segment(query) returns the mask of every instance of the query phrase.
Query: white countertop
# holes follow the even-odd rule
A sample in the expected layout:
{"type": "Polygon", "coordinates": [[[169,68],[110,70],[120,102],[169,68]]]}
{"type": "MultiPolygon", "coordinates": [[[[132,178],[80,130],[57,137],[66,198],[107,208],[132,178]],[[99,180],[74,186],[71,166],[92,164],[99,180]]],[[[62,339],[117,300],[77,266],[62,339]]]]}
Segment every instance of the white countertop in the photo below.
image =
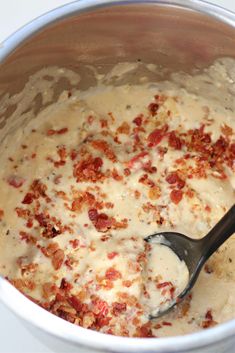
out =
{"type": "MultiPolygon", "coordinates": [[[[30,21],[34,18],[54,8],[72,2],[69,0],[0,0],[0,42],[26,23],[30,21]]],[[[42,353],[52,353],[57,351],[45,346],[43,342],[40,342],[35,338],[32,335],[11,312],[0,304],[0,353],[35,353],[33,352],[42,353]]],[[[232,10],[235,12],[235,0],[211,0],[209,1],[232,10]]]]}

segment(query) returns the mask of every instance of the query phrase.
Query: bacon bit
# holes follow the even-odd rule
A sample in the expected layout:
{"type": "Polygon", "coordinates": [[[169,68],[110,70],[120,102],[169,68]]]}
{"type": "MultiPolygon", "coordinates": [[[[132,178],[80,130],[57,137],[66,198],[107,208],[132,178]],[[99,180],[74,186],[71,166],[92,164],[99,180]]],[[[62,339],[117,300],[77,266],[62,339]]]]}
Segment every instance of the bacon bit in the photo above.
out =
{"type": "Polygon", "coordinates": [[[24,292],[25,289],[27,289],[31,291],[33,291],[36,287],[36,285],[34,281],[26,279],[15,279],[11,280],[11,282],[16,288],[22,292],[24,292]]]}
{"type": "Polygon", "coordinates": [[[218,322],[214,321],[211,310],[208,310],[205,315],[205,319],[206,320],[202,321],[201,325],[203,329],[204,327],[204,329],[212,327],[216,325],[217,323],[218,322]]]}
{"type": "Polygon", "coordinates": [[[159,104],[155,103],[150,103],[148,107],[149,113],[150,111],[151,116],[155,116],[156,115],[159,108],[159,104]]]}
{"type": "Polygon", "coordinates": [[[224,154],[228,146],[228,143],[223,136],[220,136],[218,140],[212,145],[213,151],[213,156],[214,158],[218,158],[222,156],[223,152],[224,154]]]}
{"type": "Polygon", "coordinates": [[[176,150],[181,150],[182,146],[182,142],[180,138],[176,136],[175,131],[171,131],[168,138],[168,142],[169,146],[175,149],[176,150]]]}
{"type": "Polygon", "coordinates": [[[170,289],[170,295],[171,299],[173,299],[175,295],[175,288],[173,285],[170,289]]]}
{"type": "Polygon", "coordinates": [[[106,208],[110,209],[114,208],[114,204],[110,202],[105,202],[105,204],[104,204],[106,208]]]}
{"type": "Polygon", "coordinates": [[[161,195],[161,190],[158,186],[154,186],[151,188],[150,189],[148,193],[148,197],[152,200],[157,200],[161,195]]]}
{"type": "Polygon", "coordinates": [[[139,328],[137,330],[137,336],[139,337],[146,338],[150,337],[154,337],[154,336],[151,329],[151,324],[152,323],[148,322],[147,323],[143,325],[139,328]]]}
{"type": "Polygon", "coordinates": [[[100,122],[101,128],[107,128],[108,127],[108,123],[107,119],[100,119],[100,122]]]}
{"type": "Polygon", "coordinates": [[[113,217],[113,221],[112,228],[115,229],[126,229],[128,226],[128,220],[129,219],[125,218],[120,221],[116,221],[113,217]]]}
{"type": "Polygon", "coordinates": [[[109,218],[106,214],[102,213],[98,214],[98,211],[95,209],[90,209],[88,212],[88,216],[97,230],[97,231],[102,232],[106,232],[113,224],[114,219],[109,218]]]}
{"type": "Polygon", "coordinates": [[[171,322],[163,321],[162,324],[164,326],[172,326],[172,323],[171,322]]]}
{"type": "Polygon", "coordinates": [[[94,148],[104,153],[104,154],[107,158],[113,162],[116,162],[117,160],[115,153],[113,151],[107,142],[103,140],[93,140],[91,143],[93,148],[94,148]]]}
{"type": "Polygon", "coordinates": [[[68,281],[64,278],[62,278],[60,286],[60,289],[65,290],[63,291],[69,292],[73,287],[71,283],[67,282],[68,281]]]}
{"type": "Polygon", "coordinates": [[[120,313],[125,312],[127,307],[126,304],[126,303],[125,303],[116,302],[112,303],[112,313],[114,316],[118,316],[120,313]]]}
{"type": "Polygon", "coordinates": [[[9,176],[7,180],[8,184],[16,188],[20,188],[23,185],[26,180],[23,178],[19,176],[14,175],[10,175],[12,176],[9,176]]]}
{"type": "Polygon", "coordinates": [[[71,210],[75,212],[76,211],[81,211],[83,203],[82,204],[83,198],[81,201],[81,198],[79,198],[75,199],[72,203],[71,210]]]}
{"type": "Polygon", "coordinates": [[[156,285],[157,289],[161,289],[170,286],[168,287],[173,287],[173,286],[172,282],[168,281],[164,282],[158,283],[156,285]]]}
{"type": "Polygon", "coordinates": [[[191,150],[203,153],[203,154],[207,153],[206,154],[210,153],[209,150],[211,139],[210,134],[204,132],[204,126],[203,124],[200,128],[200,129],[189,130],[187,135],[191,138],[190,139],[186,144],[189,150],[191,150]]]}
{"type": "Polygon", "coordinates": [[[132,286],[132,282],[129,280],[125,280],[127,281],[123,281],[122,284],[124,286],[128,288],[132,286]]]}
{"type": "Polygon", "coordinates": [[[130,131],[130,127],[128,123],[127,122],[123,122],[121,126],[118,127],[117,132],[119,134],[124,134],[129,135],[130,131]]]}
{"type": "Polygon", "coordinates": [[[67,154],[66,147],[64,146],[60,146],[57,151],[58,156],[59,154],[60,160],[58,161],[54,161],[54,166],[58,168],[59,167],[65,165],[66,161],[67,154]]]}
{"type": "Polygon", "coordinates": [[[111,173],[113,179],[117,181],[122,181],[123,180],[123,176],[121,176],[115,168],[114,168],[111,173]]]}
{"type": "Polygon", "coordinates": [[[93,312],[96,313],[94,314],[99,316],[97,317],[103,316],[107,316],[109,312],[109,307],[107,302],[99,299],[94,301],[93,302],[94,307],[93,312]]]}
{"type": "Polygon", "coordinates": [[[149,135],[147,139],[148,143],[149,143],[148,146],[151,147],[158,145],[166,134],[166,133],[168,129],[168,125],[164,125],[161,129],[156,129],[151,133],[149,135]]]}
{"type": "Polygon", "coordinates": [[[79,245],[79,240],[77,239],[73,239],[75,240],[70,240],[69,242],[72,246],[75,250],[79,245]]]}
{"type": "Polygon", "coordinates": [[[4,210],[0,209],[0,221],[2,221],[4,214],[4,210]]]}
{"type": "Polygon", "coordinates": [[[115,252],[108,253],[107,256],[109,260],[110,258],[110,260],[117,256],[118,254],[118,253],[114,251],[115,252]]]}
{"type": "Polygon", "coordinates": [[[74,149],[73,148],[70,152],[70,157],[72,161],[75,160],[78,155],[78,151],[77,151],[74,149]]]}
{"type": "Polygon", "coordinates": [[[185,181],[181,179],[177,173],[178,172],[174,172],[170,173],[166,178],[166,180],[170,185],[174,184],[180,189],[182,189],[185,185],[185,181]]]}
{"type": "Polygon", "coordinates": [[[206,264],[204,267],[205,272],[208,274],[210,274],[214,272],[212,268],[212,266],[211,268],[209,264],[206,264]]]}
{"type": "Polygon", "coordinates": [[[110,317],[104,317],[106,318],[100,317],[102,318],[97,318],[96,323],[97,328],[99,328],[99,329],[105,326],[107,326],[112,318],[110,317]]]}
{"type": "Polygon", "coordinates": [[[68,300],[71,305],[78,313],[82,311],[84,308],[83,304],[82,303],[77,297],[73,295],[74,296],[69,297],[69,299],[68,300]]]}
{"type": "Polygon", "coordinates": [[[133,123],[137,125],[138,127],[142,125],[143,115],[142,113],[141,115],[137,116],[133,121],[133,123]]]}
{"type": "Polygon", "coordinates": [[[112,268],[107,269],[105,273],[105,278],[109,280],[114,281],[118,279],[122,278],[122,276],[120,272],[114,268],[110,267],[112,268]]]}
{"type": "Polygon", "coordinates": [[[66,128],[62,128],[58,130],[51,129],[47,131],[47,136],[51,136],[56,134],[59,135],[64,134],[68,132],[68,128],[64,127],[66,128]]]}
{"type": "Polygon", "coordinates": [[[22,204],[30,204],[32,203],[34,199],[34,195],[31,193],[27,193],[22,201],[22,204]]]}
{"type": "Polygon", "coordinates": [[[139,179],[138,182],[150,187],[151,188],[155,187],[155,183],[149,178],[147,174],[142,175],[139,179]]]}
{"type": "Polygon", "coordinates": [[[148,152],[142,151],[144,152],[142,152],[135,156],[131,158],[131,159],[128,163],[128,168],[133,168],[134,164],[138,162],[140,162],[141,158],[143,158],[148,155],[148,152]]]}
{"type": "Polygon", "coordinates": [[[182,190],[179,190],[173,189],[170,194],[170,197],[171,201],[177,205],[182,199],[183,198],[183,194],[182,190]]]}
{"type": "Polygon", "coordinates": [[[205,318],[208,320],[213,320],[213,319],[212,315],[211,310],[208,310],[206,313],[205,318]]]}
{"type": "Polygon", "coordinates": [[[139,199],[141,195],[139,191],[137,190],[135,190],[134,194],[136,199],[139,199]]]}
{"type": "Polygon", "coordinates": [[[55,270],[56,270],[60,269],[63,263],[65,255],[64,256],[64,251],[62,249],[58,249],[53,255],[52,260],[52,264],[55,270]]]}
{"type": "Polygon", "coordinates": [[[42,294],[45,299],[48,299],[50,296],[55,295],[58,289],[56,285],[55,284],[50,282],[47,282],[42,285],[42,294]]]}
{"type": "Polygon", "coordinates": [[[96,222],[98,218],[98,211],[95,209],[91,209],[88,211],[88,215],[89,219],[93,222],[96,222]]]}
{"type": "Polygon", "coordinates": [[[50,243],[46,248],[44,247],[41,248],[42,253],[47,257],[51,257],[59,248],[59,247],[58,243],[52,242],[54,243],[50,243]]]}
{"type": "Polygon", "coordinates": [[[101,166],[102,168],[103,163],[102,159],[98,157],[94,158],[90,156],[86,159],[81,161],[74,165],[73,174],[76,179],[77,182],[88,182],[88,181],[92,182],[96,182],[104,179],[104,175],[101,171],[101,166]]]}
{"type": "Polygon", "coordinates": [[[233,130],[232,128],[225,124],[224,123],[222,127],[221,125],[221,131],[227,138],[233,135],[233,130]]]}
{"type": "Polygon", "coordinates": [[[129,168],[124,168],[124,175],[126,176],[130,176],[131,174],[131,172],[129,168]]]}
{"type": "Polygon", "coordinates": [[[211,212],[211,207],[208,205],[205,206],[205,211],[210,212],[211,212]]]}
{"type": "Polygon", "coordinates": [[[19,233],[21,240],[27,241],[25,242],[27,243],[36,244],[37,241],[35,237],[34,237],[30,234],[26,232],[22,231],[19,232],[19,233]]]}

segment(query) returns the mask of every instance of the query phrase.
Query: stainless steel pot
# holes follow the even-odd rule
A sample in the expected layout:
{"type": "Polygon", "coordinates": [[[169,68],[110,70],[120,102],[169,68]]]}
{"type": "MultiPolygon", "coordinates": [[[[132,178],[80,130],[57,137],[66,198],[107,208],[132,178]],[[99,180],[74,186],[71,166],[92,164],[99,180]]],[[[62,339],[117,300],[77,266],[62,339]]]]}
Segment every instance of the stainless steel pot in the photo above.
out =
{"type": "MultiPolygon", "coordinates": [[[[36,19],[15,33],[0,46],[0,99],[2,94],[8,92],[10,96],[22,88],[30,75],[45,66],[54,65],[70,68],[80,73],[84,68],[86,64],[100,65],[105,72],[117,62],[141,60],[145,62],[156,63],[173,71],[183,70],[190,71],[195,67],[199,68],[209,65],[215,58],[227,56],[235,57],[235,14],[210,4],[195,0],[174,0],[170,1],[144,0],[129,1],[87,0],[80,0],[59,8],[36,19]]],[[[57,348],[58,352],[64,349],[82,352],[157,352],[161,353],[178,352],[221,352],[229,351],[235,343],[235,320],[217,326],[194,334],[179,337],[155,339],[144,339],[116,337],[80,328],[54,316],[36,305],[23,296],[6,281],[0,277],[0,300],[22,319],[31,330],[35,330],[53,345],[57,341],[61,342],[57,348]]],[[[1,116],[0,122],[8,116],[12,112],[8,111],[1,116]]],[[[89,85],[89,77],[84,82],[84,87],[89,85]]]]}

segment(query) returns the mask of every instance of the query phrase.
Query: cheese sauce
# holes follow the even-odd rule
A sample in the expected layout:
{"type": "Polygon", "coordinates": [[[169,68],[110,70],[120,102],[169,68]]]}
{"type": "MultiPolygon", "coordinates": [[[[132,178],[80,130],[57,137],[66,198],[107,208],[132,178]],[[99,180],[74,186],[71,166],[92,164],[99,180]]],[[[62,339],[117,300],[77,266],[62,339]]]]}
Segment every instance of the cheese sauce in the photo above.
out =
{"type": "MultiPolygon", "coordinates": [[[[158,307],[175,297],[187,282],[187,270],[176,256],[165,246],[157,245],[151,257],[143,238],[156,232],[173,231],[187,234],[193,238],[201,238],[217,223],[234,202],[235,114],[234,91],[235,62],[231,59],[218,61],[202,72],[194,75],[174,74],[169,82],[152,82],[143,78],[139,83],[112,85],[109,81],[111,73],[99,80],[96,86],[84,91],[75,90],[63,93],[55,104],[51,104],[32,119],[25,119],[23,124],[7,130],[1,146],[0,196],[0,273],[24,293],[50,312],[77,325],[115,335],[142,337],[157,337],[184,334],[221,323],[235,316],[235,241],[232,237],[207,263],[189,297],[168,315],[150,322],[148,317],[149,309],[158,307]]],[[[118,65],[113,72],[128,72],[128,63],[122,67],[118,65]]],[[[42,87],[44,101],[53,95],[42,87]]],[[[60,75],[67,72],[59,69],[54,73],[60,75]]]]}

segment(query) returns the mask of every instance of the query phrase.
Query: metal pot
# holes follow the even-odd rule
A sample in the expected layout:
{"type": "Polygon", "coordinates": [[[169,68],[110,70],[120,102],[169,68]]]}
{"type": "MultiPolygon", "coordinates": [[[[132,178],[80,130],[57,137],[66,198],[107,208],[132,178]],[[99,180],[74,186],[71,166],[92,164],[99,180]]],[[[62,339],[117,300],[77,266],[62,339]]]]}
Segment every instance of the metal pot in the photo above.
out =
{"type": "MultiPolygon", "coordinates": [[[[80,0],[59,8],[36,19],[9,37],[0,47],[0,96],[7,92],[11,95],[22,88],[30,75],[45,66],[54,65],[70,68],[80,73],[86,64],[99,65],[106,71],[117,62],[141,60],[148,63],[156,63],[168,68],[168,72],[183,70],[187,71],[209,65],[217,58],[226,56],[235,57],[235,14],[210,4],[195,0],[174,0],[170,1],[144,0],[127,1],[103,0],[80,0]]],[[[235,320],[217,326],[213,328],[189,335],[169,338],[149,339],[118,337],[103,334],[75,326],[45,311],[22,295],[5,280],[0,277],[0,300],[16,313],[30,329],[36,331],[52,345],[59,341],[58,351],[66,350],[84,352],[157,352],[162,353],[181,352],[226,352],[235,344],[235,320]]],[[[6,115],[0,113],[0,122],[2,125],[10,114],[9,110],[6,115]]],[[[89,87],[89,79],[83,85],[89,87]]]]}

